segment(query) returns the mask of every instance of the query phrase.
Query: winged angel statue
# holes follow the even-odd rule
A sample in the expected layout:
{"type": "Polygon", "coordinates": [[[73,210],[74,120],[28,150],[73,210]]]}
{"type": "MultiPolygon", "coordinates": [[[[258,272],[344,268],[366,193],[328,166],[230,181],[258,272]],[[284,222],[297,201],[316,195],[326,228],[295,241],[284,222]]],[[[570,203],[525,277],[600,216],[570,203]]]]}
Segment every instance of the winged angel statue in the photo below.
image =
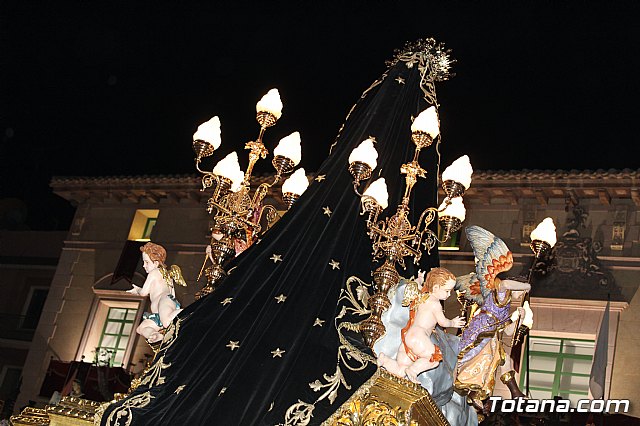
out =
{"type": "Polygon", "coordinates": [[[529,283],[507,278],[503,275],[513,267],[513,255],[504,242],[490,232],[478,226],[469,226],[465,231],[475,256],[476,272],[456,278],[456,290],[463,292],[465,298],[475,304],[471,318],[461,335],[456,373],[455,386],[458,391],[468,395],[468,400],[477,410],[482,411],[485,400],[493,393],[496,372],[500,372],[500,379],[509,389],[513,398],[524,396],[516,384],[514,370],[504,348],[505,344],[517,329],[518,317],[525,317],[525,308],[519,307],[510,317],[512,292],[529,291],[531,287],[529,283]]]}

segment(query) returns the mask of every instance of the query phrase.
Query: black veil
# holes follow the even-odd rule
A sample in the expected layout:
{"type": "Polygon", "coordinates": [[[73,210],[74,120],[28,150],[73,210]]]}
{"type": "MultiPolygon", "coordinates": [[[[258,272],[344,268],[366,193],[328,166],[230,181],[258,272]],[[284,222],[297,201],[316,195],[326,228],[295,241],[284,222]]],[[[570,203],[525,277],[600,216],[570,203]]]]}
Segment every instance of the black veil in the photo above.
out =
{"type": "MultiPolygon", "coordinates": [[[[151,368],[142,379],[142,384],[128,397],[107,407],[101,418],[104,425],[144,424],[268,425],[281,424],[299,425],[320,423],[329,417],[376,373],[377,367],[360,334],[343,327],[342,338],[335,327],[342,322],[356,323],[367,317],[345,308],[346,284],[350,277],[357,277],[365,283],[371,282],[371,272],[376,266],[371,259],[372,248],[348,168],[348,157],[352,150],[369,136],[375,136],[379,162],[371,180],[383,175],[390,191],[389,207],[381,216],[395,211],[404,191],[404,176],[400,174],[400,165],[412,160],[415,147],[411,140],[411,119],[431,105],[437,105],[434,82],[448,78],[448,52],[429,38],[409,45],[396,54],[381,77],[366,90],[349,113],[327,157],[307,190],[290,210],[261,240],[231,262],[232,272],[215,292],[187,307],[171,325],[151,368]]],[[[437,180],[439,161],[439,136],[432,146],[421,151],[420,163],[428,172],[426,179],[420,179],[413,190],[410,220],[414,225],[424,208],[437,205],[437,180]]],[[[437,248],[429,255],[424,253],[419,266],[424,270],[438,265],[437,248]]],[[[412,276],[418,267],[406,258],[407,268],[401,275],[412,276]]]]}

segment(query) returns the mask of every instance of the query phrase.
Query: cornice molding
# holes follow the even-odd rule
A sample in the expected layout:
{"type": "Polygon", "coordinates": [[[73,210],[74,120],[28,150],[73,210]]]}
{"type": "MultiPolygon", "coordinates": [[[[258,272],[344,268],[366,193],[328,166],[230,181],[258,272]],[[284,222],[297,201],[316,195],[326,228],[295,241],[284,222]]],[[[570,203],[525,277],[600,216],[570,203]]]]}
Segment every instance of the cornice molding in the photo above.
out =
{"type": "MultiPolygon", "coordinates": [[[[582,199],[594,199],[606,206],[619,199],[631,200],[636,206],[640,207],[640,169],[578,170],[524,170],[474,170],[472,187],[465,194],[465,199],[479,201],[486,205],[495,202],[505,202],[514,206],[519,205],[522,199],[535,199],[539,205],[546,205],[550,199],[563,199],[575,204],[582,199]]],[[[85,177],[79,176],[54,176],[49,184],[54,193],[70,201],[79,204],[89,201],[111,203],[157,204],[161,202],[173,204],[183,202],[198,204],[206,201],[209,193],[201,191],[201,179],[198,175],[152,175],[85,177]]],[[[271,173],[252,177],[252,186],[257,186],[272,179],[271,173]]],[[[281,196],[278,189],[274,188],[268,195],[279,200],[281,196]]],[[[310,174],[308,178],[315,176],[310,174]]]]}

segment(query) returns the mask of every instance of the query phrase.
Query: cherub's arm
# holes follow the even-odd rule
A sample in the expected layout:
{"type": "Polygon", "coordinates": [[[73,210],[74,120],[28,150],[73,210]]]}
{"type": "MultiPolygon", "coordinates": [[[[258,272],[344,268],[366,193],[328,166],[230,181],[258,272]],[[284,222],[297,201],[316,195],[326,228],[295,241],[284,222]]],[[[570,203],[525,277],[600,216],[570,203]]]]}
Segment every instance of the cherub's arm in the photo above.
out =
{"type": "Polygon", "coordinates": [[[131,294],[138,295],[140,294],[141,287],[137,286],[134,284],[132,284],[132,289],[126,291],[126,292],[131,294]]]}
{"type": "Polygon", "coordinates": [[[464,326],[465,322],[464,318],[457,316],[452,319],[447,319],[444,315],[442,308],[438,303],[434,309],[434,315],[439,325],[444,328],[452,327],[459,328],[464,326]]]}
{"type": "Polygon", "coordinates": [[[159,282],[161,283],[163,280],[162,275],[158,269],[153,269],[148,275],[143,286],[139,291],[138,294],[142,296],[148,296],[150,293],[152,288],[159,282]]]}

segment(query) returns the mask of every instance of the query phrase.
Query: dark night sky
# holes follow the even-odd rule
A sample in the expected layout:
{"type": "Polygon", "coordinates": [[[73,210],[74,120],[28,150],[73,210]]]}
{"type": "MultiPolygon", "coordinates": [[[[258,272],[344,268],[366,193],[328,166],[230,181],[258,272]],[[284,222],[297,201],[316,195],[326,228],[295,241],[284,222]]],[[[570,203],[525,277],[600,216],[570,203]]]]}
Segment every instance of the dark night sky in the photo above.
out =
{"type": "MultiPolygon", "coordinates": [[[[217,114],[221,117],[223,144],[216,159],[256,137],[255,102],[271,87],[278,87],[284,103],[283,118],[267,134],[265,142],[270,149],[282,137],[298,129],[303,138],[303,167],[313,172],[321,163],[345,116],[362,91],[385,70],[384,63],[404,42],[432,36],[454,51],[456,78],[438,85],[443,141],[441,148],[443,166],[467,152],[475,169],[639,169],[637,142],[639,84],[640,6],[634,1],[539,1],[477,2],[346,2],[319,1],[235,3],[213,1],[184,4],[177,2],[70,2],[0,1],[0,148],[2,197],[16,197],[27,201],[29,227],[46,229],[65,227],[73,210],[49,191],[50,176],[82,176],[194,173],[190,137],[200,123],[217,114]]],[[[269,171],[269,161],[257,169],[269,171]]]]}

